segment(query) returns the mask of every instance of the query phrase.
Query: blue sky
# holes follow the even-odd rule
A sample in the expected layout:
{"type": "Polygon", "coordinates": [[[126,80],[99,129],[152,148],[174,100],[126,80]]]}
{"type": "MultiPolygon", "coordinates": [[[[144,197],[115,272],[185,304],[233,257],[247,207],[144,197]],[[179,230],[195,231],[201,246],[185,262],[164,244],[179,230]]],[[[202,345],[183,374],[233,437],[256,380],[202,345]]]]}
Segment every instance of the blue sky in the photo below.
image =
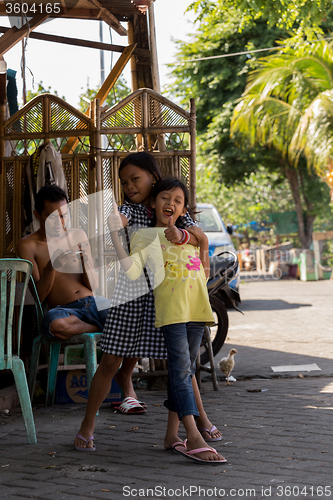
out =
{"type": "MultiPolygon", "coordinates": [[[[38,82],[42,81],[45,88],[51,86],[52,90],[57,90],[60,96],[65,96],[67,101],[74,106],[77,106],[79,100],[78,96],[89,84],[90,88],[96,88],[100,83],[100,55],[98,50],[71,46],[29,39],[27,44],[26,59],[27,70],[26,75],[27,88],[32,90],[34,80],[36,91],[38,82]]],[[[171,38],[186,40],[187,34],[194,31],[193,24],[194,14],[184,14],[186,7],[190,4],[190,0],[156,0],[154,4],[156,25],[158,55],[161,83],[162,89],[168,82],[166,63],[173,62],[176,50],[171,38]]],[[[99,23],[94,21],[84,21],[62,20],[47,21],[35,30],[38,32],[99,41],[99,23]]],[[[20,42],[4,55],[8,67],[17,71],[17,79],[19,91],[19,102],[22,103],[22,88],[20,67],[22,51],[22,46],[20,42]]],[[[121,37],[112,30],[112,43],[108,27],[104,23],[103,34],[103,42],[123,45],[127,45],[127,37],[121,37]]],[[[107,74],[111,67],[111,57],[109,53],[105,53],[105,70],[107,74]]],[[[129,68],[125,68],[124,73],[126,80],[130,82],[129,68]]],[[[2,23],[5,27],[10,25],[8,19],[2,17],[2,23]]],[[[113,53],[113,65],[119,56],[119,53],[113,53]]]]}

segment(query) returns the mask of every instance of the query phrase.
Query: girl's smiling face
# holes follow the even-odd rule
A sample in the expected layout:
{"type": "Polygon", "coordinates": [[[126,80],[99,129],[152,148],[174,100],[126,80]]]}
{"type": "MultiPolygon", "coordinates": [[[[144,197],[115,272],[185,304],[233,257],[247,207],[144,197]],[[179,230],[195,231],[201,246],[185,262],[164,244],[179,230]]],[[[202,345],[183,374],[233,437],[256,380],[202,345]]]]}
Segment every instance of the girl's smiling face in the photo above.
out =
{"type": "Polygon", "coordinates": [[[170,218],[173,225],[178,218],[186,213],[185,200],[184,193],[182,189],[177,187],[171,190],[159,192],[155,200],[151,202],[151,206],[155,209],[156,217],[156,227],[168,227],[170,224],[170,218]]]}
{"type": "Polygon", "coordinates": [[[128,164],[121,170],[120,175],[120,179],[124,194],[132,203],[138,204],[142,204],[146,206],[150,205],[150,198],[153,184],[157,182],[153,174],[136,166],[132,164],[128,164]]]}

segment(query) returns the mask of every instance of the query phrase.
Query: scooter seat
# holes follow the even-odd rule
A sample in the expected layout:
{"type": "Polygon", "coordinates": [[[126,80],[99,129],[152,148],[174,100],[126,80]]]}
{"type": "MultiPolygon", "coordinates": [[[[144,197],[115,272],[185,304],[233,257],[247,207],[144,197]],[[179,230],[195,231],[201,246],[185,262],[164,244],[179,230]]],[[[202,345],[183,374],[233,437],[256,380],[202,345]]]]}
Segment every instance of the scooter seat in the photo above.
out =
{"type": "Polygon", "coordinates": [[[225,256],[223,255],[217,255],[210,257],[210,272],[209,279],[212,279],[219,275],[223,274],[227,269],[233,266],[235,261],[234,260],[233,256],[229,254],[225,254],[225,256]]]}

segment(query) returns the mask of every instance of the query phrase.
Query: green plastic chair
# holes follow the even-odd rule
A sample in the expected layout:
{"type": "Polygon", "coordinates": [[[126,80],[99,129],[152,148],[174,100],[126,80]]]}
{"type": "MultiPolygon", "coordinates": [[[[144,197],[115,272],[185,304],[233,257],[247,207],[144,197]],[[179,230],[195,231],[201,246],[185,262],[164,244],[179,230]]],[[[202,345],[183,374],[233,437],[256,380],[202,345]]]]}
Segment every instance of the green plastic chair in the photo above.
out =
{"type": "Polygon", "coordinates": [[[0,267],[1,279],[0,284],[1,293],[0,316],[0,370],[8,369],[12,371],[19,398],[28,440],[29,443],[37,443],[34,420],[32,410],[24,364],[20,357],[20,347],[22,320],[23,311],[27,288],[32,272],[32,266],[31,262],[20,259],[0,259],[0,267]],[[21,272],[24,276],[21,300],[19,308],[17,326],[17,350],[13,354],[13,323],[14,315],[15,297],[17,286],[17,272],[21,272]]]}
{"type": "Polygon", "coordinates": [[[42,332],[41,325],[44,312],[40,302],[37,290],[32,277],[30,289],[35,301],[37,310],[38,336],[34,338],[33,342],[32,351],[29,368],[28,386],[31,400],[33,397],[41,346],[44,344],[49,344],[49,362],[45,406],[53,406],[55,398],[57,374],[58,368],[61,345],[83,344],[84,348],[87,382],[87,387],[89,391],[92,380],[97,368],[97,354],[96,350],[97,344],[102,336],[102,332],[85,333],[73,336],[67,341],[60,340],[56,338],[52,339],[46,336],[42,332]]]}

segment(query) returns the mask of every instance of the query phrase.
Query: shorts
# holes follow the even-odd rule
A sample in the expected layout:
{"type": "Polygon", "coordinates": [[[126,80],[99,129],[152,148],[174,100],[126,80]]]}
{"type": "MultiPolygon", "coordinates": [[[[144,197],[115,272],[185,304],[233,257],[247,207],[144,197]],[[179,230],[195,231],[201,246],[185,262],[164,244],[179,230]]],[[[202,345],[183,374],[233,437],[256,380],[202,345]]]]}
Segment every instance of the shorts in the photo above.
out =
{"type": "Polygon", "coordinates": [[[93,296],[87,296],[76,301],[65,305],[59,305],[47,312],[44,316],[42,322],[42,332],[48,337],[52,339],[56,337],[51,333],[50,328],[51,323],[56,319],[65,318],[73,315],[85,322],[99,327],[101,332],[103,331],[105,321],[108,314],[110,301],[102,297],[96,297],[96,301],[93,296]]]}

